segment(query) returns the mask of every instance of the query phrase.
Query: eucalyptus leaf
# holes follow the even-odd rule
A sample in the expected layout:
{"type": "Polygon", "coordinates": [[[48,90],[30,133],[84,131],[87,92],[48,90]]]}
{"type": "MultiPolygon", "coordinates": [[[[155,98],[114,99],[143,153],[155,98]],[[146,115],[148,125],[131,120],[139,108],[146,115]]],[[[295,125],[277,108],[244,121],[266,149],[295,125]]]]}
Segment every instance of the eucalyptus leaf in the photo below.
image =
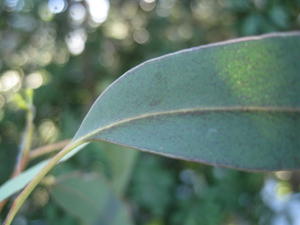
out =
{"type": "Polygon", "coordinates": [[[19,191],[31,181],[34,176],[36,176],[39,171],[46,165],[48,161],[42,161],[31,168],[25,171],[18,176],[9,180],[3,184],[0,188],[0,202],[4,200],[9,197],[15,193],[19,191]]]}
{"type": "MultiPolygon", "coordinates": [[[[44,160],[33,166],[28,169],[17,176],[13,178],[10,179],[0,186],[0,202],[8,198],[15,193],[21,190],[36,176],[49,161],[50,160],[44,160]]],[[[89,143],[85,143],[78,147],[73,149],[74,150],[65,156],[67,157],[62,158],[61,161],[62,162],[70,158],[82,148],[86,146],[89,143]]]]}
{"type": "MultiPolygon", "coordinates": [[[[128,71],[111,85],[99,96],[83,121],[71,144],[76,143],[95,141],[105,141],[163,155],[170,157],[211,164],[251,170],[272,170],[295,169],[300,168],[300,116],[300,32],[291,32],[287,33],[278,33],[238,39],[187,49],[150,60],[128,71]]],[[[9,181],[0,187],[0,201],[8,197],[25,186],[41,169],[38,165],[30,172],[24,172],[20,176],[9,181]]],[[[64,157],[64,161],[72,156],[85,145],[81,146],[64,157]]]]}
{"type": "Polygon", "coordinates": [[[237,168],[255,170],[276,170],[300,168],[300,116],[300,33],[295,31],[290,33],[279,33],[240,39],[188,49],[150,60],[130,70],[117,80],[98,98],[85,118],[73,140],[106,141],[175,158],[237,168]]]}
{"type": "Polygon", "coordinates": [[[117,225],[121,224],[126,225],[131,225],[133,224],[126,206],[121,200],[116,197],[111,188],[105,180],[105,178],[95,174],[87,174],[83,175],[79,174],[71,174],[58,178],[56,183],[51,187],[50,192],[55,202],[71,214],[81,220],[83,224],[94,225],[102,224],[109,225],[117,225]]]}

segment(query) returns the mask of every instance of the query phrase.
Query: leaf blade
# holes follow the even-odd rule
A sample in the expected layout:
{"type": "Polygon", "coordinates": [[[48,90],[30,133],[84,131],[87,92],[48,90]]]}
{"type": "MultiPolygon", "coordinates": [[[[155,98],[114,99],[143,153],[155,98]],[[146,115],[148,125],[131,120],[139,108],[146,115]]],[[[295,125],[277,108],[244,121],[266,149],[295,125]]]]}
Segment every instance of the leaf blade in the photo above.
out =
{"type": "MultiPolygon", "coordinates": [[[[300,52],[300,32],[290,32],[288,33],[279,33],[232,40],[193,48],[166,55],[146,62],[130,70],[118,79],[100,95],[88,113],[74,137],[73,142],[83,139],[87,140],[98,139],[127,146],[131,144],[108,136],[105,132],[114,124],[124,125],[123,121],[127,121],[134,117],[142,119],[144,114],[153,114],[173,110],[182,110],[196,106],[201,108],[232,107],[248,108],[255,107],[269,107],[270,111],[283,108],[297,111],[300,106],[299,64],[300,52]],[[176,82],[170,83],[170,78],[178,77],[176,82]],[[96,135],[98,130],[102,131],[103,135],[96,135]],[[169,72],[167,68],[173,68],[169,72]]],[[[299,168],[300,162],[297,166],[299,154],[296,150],[300,148],[299,137],[294,135],[299,133],[299,116],[295,117],[294,122],[287,118],[288,122],[285,128],[287,134],[280,137],[282,125],[284,127],[284,122],[278,122],[271,134],[277,131],[278,140],[283,140],[280,145],[287,143],[294,146],[290,158],[293,162],[293,166],[289,165],[290,161],[286,160],[285,164],[275,166],[273,164],[267,168],[258,167],[260,169],[269,170],[292,169],[299,168]],[[293,134],[289,135],[288,129],[293,134]]],[[[36,173],[25,173],[24,177],[13,179],[0,186],[0,201],[5,199],[26,185],[40,169],[34,166],[36,173]],[[11,185],[17,187],[12,189],[11,185]]],[[[263,126],[268,120],[253,123],[263,131],[264,136],[272,129],[263,130],[263,126]]],[[[256,165],[241,166],[236,165],[240,168],[249,169],[257,169],[256,165]]],[[[80,148],[71,152],[63,159],[68,159],[77,152],[80,148]]],[[[266,144],[269,150],[269,155],[273,155],[272,146],[266,144]]],[[[197,161],[215,164],[200,157],[197,161]]],[[[140,150],[145,150],[145,146],[139,146],[140,150]]],[[[156,153],[165,154],[157,149],[156,153]]],[[[136,143],[131,143],[132,147],[136,147],[136,143]]],[[[183,156],[187,159],[191,160],[190,156],[183,156]]],[[[176,154],[168,155],[176,158],[176,154]]],[[[152,148],[146,150],[153,152],[152,148]]],[[[281,155],[276,155],[279,160],[281,155]]],[[[225,163],[219,164],[230,166],[225,163]]]]}
{"type": "Polygon", "coordinates": [[[51,187],[50,192],[56,203],[66,210],[68,212],[81,220],[85,224],[105,224],[109,225],[118,224],[119,220],[123,222],[121,223],[130,225],[133,224],[128,211],[124,203],[118,199],[109,186],[104,178],[96,174],[83,175],[79,174],[74,174],[71,176],[67,176],[64,178],[58,178],[56,184],[51,187]]]}
{"type": "MultiPolygon", "coordinates": [[[[10,179],[0,186],[0,201],[2,201],[8,198],[14,194],[15,193],[23,189],[40,171],[48,164],[50,160],[43,160],[35,165],[22,172],[22,173],[15,177],[10,179]]],[[[61,162],[66,161],[79,151],[81,149],[87,145],[89,143],[85,143],[73,149],[73,151],[68,154],[59,161],[61,162]]]]}
{"type": "Polygon", "coordinates": [[[0,202],[6,199],[15,193],[19,191],[29,183],[32,179],[47,163],[47,161],[42,161],[29,169],[23,172],[19,175],[16,177],[9,180],[2,185],[0,187],[0,202]]]}
{"type": "MultiPolygon", "coordinates": [[[[300,57],[300,38],[298,32],[283,34],[273,34],[210,45],[203,47],[189,49],[155,59],[142,64],[129,71],[115,82],[98,98],[83,122],[74,139],[85,138],[89,140],[102,140],[149,151],[174,157],[220,165],[253,170],[274,170],[299,168],[299,154],[297,150],[300,145],[296,134],[300,132],[299,116],[300,98],[299,74],[300,68],[298,61],[300,57]],[[159,138],[166,137],[166,133],[182,129],[184,122],[176,127],[170,125],[163,127],[154,134],[149,131],[166,122],[160,119],[160,124],[144,125],[143,129],[147,130],[143,136],[137,129],[142,129],[136,120],[145,120],[148,115],[165,115],[171,112],[185,112],[187,108],[189,112],[198,111],[217,111],[221,114],[234,114],[239,110],[241,114],[231,118],[223,125],[229,128],[221,133],[216,140],[226,145],[231,140],[225,152],[221,152],[222,145],[216,145],[211,141],[206,140],[196,135],[194,139],[183,138],[184,133],[179,133],[169,141],[162,142],[159,138]],[[177,146],[186,146],[188,141],[189,150],[173,150],[177,146]],[[244,144],[241,150],[236,143],[243,141],[251,143],[248,147],[244,144]],[[156,142],[159,142],[162,148],[169,147],[168,152],[162,152],[156,142]],[[150,134],[152,145],[142,141],[148,138],[150,134]],[[246,128],[239,127],[239,120],[243,123],[246,128]],[[246,153],[249,159],[254,159],[249,161],[242,156],[246,153]],[[130,133],[137,138],[132,142],[130,133]],[[278,148],[270,142],[277,141],[278,148]],[[238,151],[230,151],[230,145],[238,151]],[[186,155],[184,151],[191,151],[190,155],[186,155]],[[244,163],[233,164],[233,160],[244,163]],[[210,152],[204,149],[216,149],[210,152]],[[267,130],[261,125],[268,125],[267,130]],[[121,126],[126,126],[127,133],[121,126]],[[285,152],[286,145],[288,150],[288,155],[285,152]],[[276,160],[271,159],[275,153],[276,160]],[[281,133],[284,126],[285,134],[281,133]],[[236,124],[233,128],[230,123],[236,124]],[[260,157],[266,162],[261,162],[260,157]],[[198,148],[202,144],[202,150],[198,148]],[[173,142],[174,146],[169,144],[173,142]]],[[[216,127],[221,119],[210,118],[211,123],[216,127]]],[[[194,125],[190,123],[191,129],[200,130],[201,124],[194,125]]],[[[217,129],[206,124],[206,133],[211,129],[217,129]]],[[[178,117],[172,124],[181,123],[178,117]]]]}

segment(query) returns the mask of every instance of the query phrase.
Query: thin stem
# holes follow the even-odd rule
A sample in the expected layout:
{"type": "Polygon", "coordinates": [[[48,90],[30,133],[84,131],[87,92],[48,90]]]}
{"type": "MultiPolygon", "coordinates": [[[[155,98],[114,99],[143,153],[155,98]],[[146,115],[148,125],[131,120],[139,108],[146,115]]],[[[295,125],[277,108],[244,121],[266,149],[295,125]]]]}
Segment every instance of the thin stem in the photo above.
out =
{"type": "MultiPolygon", "coordinates": [[[[27,164],[29,159],[29,155],[32,143],[32,141],[34,126],[33,122],[35,114],[35,109],[31,101],[27,109],[26,120],[26,126],[23,133],[23,136],[20,149],[17,158],[14,170],[11,176],[11,178],[15,177],[21,173],[23,171],[27,164]]],[[[0,213],[8,201],[8,200],[4,200],[0,202],[0,213]]]]}
{"type": "Polygon", "coordinates": [[[33,132],[34,127],[33,123],[34,115],[35,108],[31,105],[28,110],[27,112],[26,121],[26,127],[23,136],[23,140],[21,145],[21,149],[18,156],[17,162],[13,176],[14,177],[18,175],[23,171],[27,164],[29,159],[30,149],[31,149],[33,132]]]}
{"type": "MultiPolygon", "coordinates": [[[[68,139],[55,143],[43,146],[37,148],[27,152],[28,151],[20,151],[20,153],[23,152],[23,154],[19,154],[18,159],[16,164],[15,169],[11,177],[12,178],[20,174],[24,169],[29,161],[38,157],[54,152],[63,148],[71,141],[68,139]],[[22,157],[19,156],[23,155],[22,156],[22,157]],[[22,158],[22,160],[19,159],[22,158]],[[29,155],[26,154],[28,153],[29,155]]],[[[7,202],[7,200],[4,200],[0,202],[0,213],[7,202]]],[[[26,142],[28,144],[27,146],[29,147],[29,142],[32,141],[28,138],[26,142]]],[[[27,133],[26,131],[25,134],[27,133]]]]}
{"type": "Polygon", "coordinates": [[[53,157],[46,165],[35,177],[24,189],[18,196],[15,200],[12,206],[9,211],[7,216],[3,224],[4,225],[10,225],[12,222],[18,211],[21,207],[30,194],[34,189],[40,182],[51,169],[67,154],[73,150],[75,148],[84,143],[84,141],[80,140],[79,141],[72,143],[68,145],[62,150],[53,157]]]}
{"type": "Polygon", "coordinates": [[[70,142],[70,139],[65,139],[67,140],[60,141],[56,143],[51,144],[39,147],[30,151],[29,157],[30,159],[34,159],[41,156],[54,152],[63,148],[70,142]]]}
{"type": "MultiPolygon", "coordinates": [[[[231,106],[227,107],[207,107],[187,109],[183,109],[149,113],[121,120],[95,130],[81,137],[74,142],[67,146],[61,151],[54,156],[48,163],[37,175],[25,188],[18,196],[14,202],[5,220],[3,225],[10,225],[18,211],[33,190],[39,183],[43,178],[64,156],[70,152],[76,147],[89,141],[95,134],[100,133],[104,131],[130,122],[147,118],[151,118],[155,117],[168,115],[189,114],[217,113],[219,112],[238,113],[247,113],[251,112],[264,113],[300,113],[300,108],[296,107],[295,108],[289,107],[273,107],[251,106],[231,106]]],[[[76,140],[76,135],[74,139],[76,140]]]]}

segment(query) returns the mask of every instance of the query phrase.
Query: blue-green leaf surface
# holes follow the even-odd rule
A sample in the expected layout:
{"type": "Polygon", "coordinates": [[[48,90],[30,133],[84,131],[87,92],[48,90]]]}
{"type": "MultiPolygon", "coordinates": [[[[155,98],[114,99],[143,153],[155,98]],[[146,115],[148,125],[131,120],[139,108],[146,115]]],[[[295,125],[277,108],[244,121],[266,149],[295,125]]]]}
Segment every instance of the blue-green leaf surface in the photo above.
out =
{"type": "Polygon", "coordinates": [[[96,174],[83,175],[79,174],[66,175],[68,176],[58,178],[55,184],[51,187],[50,192],[55,202],[68,212],[80,220],[84,224],[91,225],[95,224],[112,225],[131,225],[133,224],[126,205],[112,192],[112,188],[108,184],[104,177],[102,177],[96,174]]]}
{"type": "MultiPolygon", "coordinates": [[[[113,83],[96,101],[87,115],[75,136],[73,142],[81,140],[90,141],[94,140],[111,142],[142,150],[180,159],[251,170],[271,170],[294,169],[300,168],[300,62],[300,32],[291,32],[289,33],[278,33],[260,36],[245,38],[192,48],[150,60],[130,70],[113,83]]],[[[8,197],[25,186],[40,170],[42,166],[35,166],[30,172],[26,172],[2,185],[0,189],[0,201],[8,197]]],[[[82,146],[63,158],[67,159],[76,153],[82,146]]]]}
{"type": "Polygon", "coordinates": [[[73,141],[81,139],[106,141],[132,147],[138,149],[180,159],[245,169],[258,170],[276,170],[300,168],[300,62],[300,36],[298,32],[253,37],[188,49],[148,61],[134,68],[126,73],[116,81],[98,98],[84,120],[73,141]]]}
{"type": "Polygon", "coordinates": [[[15,193],[19,191],[31,181],[34,176],[46,165],[47,161],[42,161],[44,162],[41,162],[29,169],[25,171],[18,176],[9,180],[3,184],[0,188],[0,202],[4,200],[9,197],[15,193]]]}
{"type": "MultiPolygon", "coordinates": [[[[50,160],[44,160],[35,165],[23,172],[19,175],[15,177],[10,179],[0,186],[0,202],[6,199],[15,193],[21,190],[36,176],[49,161],[50,160]]],[[[86,146],[89,143],[86,143],[79,146],[76,148],[71,152],[73,154],[69,154],[65,157],[60,161],[64,161],[70,158],[82,148],[86,146]]]]}

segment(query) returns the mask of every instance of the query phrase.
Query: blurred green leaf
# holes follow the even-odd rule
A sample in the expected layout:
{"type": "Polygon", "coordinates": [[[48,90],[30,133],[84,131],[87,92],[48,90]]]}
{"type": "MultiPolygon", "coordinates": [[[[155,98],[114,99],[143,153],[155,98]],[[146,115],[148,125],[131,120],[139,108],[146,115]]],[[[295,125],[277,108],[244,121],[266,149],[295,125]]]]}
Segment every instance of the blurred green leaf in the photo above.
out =
{"type": "Polygon", "coordinates": [[[108,143],[103,143],[95,142],[89,144],[84,151],[75,158],[74,159],[75,163],[73,169],[78,169],[79,166],[83,171],[99,171],[106,176],[109,180],[114,191],[122,197],[127,188],[128,183],[131,179],[132,171],[135,164],[139,152],[120,146],[108,143]]]}
{"type": "Polygon", "coordinates": [[[109,168],[112,174],[111,175],[112,178],[111,183],[113,190],[117,193],[121,195],[123,194],[131,178],[132,171],[136,161],[138,154],[138,152],[124,147],[108,144],[104,144],[101,146],[103,146],[107,160],[108,160],[109,168]]]}
{"type": "Polygon", "coordinates": [[[245,35],[251,35],[258,34],[260,29],[261,24],[264,23],[264,19],[261,15],[254,13],[256,14],[251,14],[244,19],[242,25],[242,34],[245,35]]]}
{"type": "MultiPolygon", "coordinates": [[[[15,193],[21,190],[37,175],[48,162],[50,160],[44,160],[26,170],[17,176],[8,180],[4,184],[0,186],[0,201],[7,199],[9,197],[15,193]]],[[[80,149],[87,145],[88,144],[83,144],[73,150],[73,154],[77,153],[80,149]]],[[[68,158],[64,158],[60,161],[64,161],[72,156],[73,155],[68,155],[68,158]]]]}
{"type": "Polygon", "coordinates": [[[81,220],[83,224],[92,225],[120,225],[118,224],[129,225],[133,224],[125,204],[120,201],[112,191],[110,187],[104,178],[96,174],[83,175],[77,174],[69,175],[71,174],[58,178],[56,183],[50,188],[51,195],[58,204],[74,216],[81,220]]]}
{"type": "Polygon", "coordinates": [[[249,11],[250,8],[251,10],[251,1],[249,0],[242,0],[244,1],[236,0],[228,0],[224,1],[225,5],[230,9],[233,11],[242,12],[249,11]]]}
{"type": "Polygon", "coordinates": [[[279,4],[275,6],[270,10],[270,16],[273,22],[274,23],[281,28],[287,28],[289,24],[289,16],[287,12],[284,8],[284,7],[279,4]]]}
{"type": "Polygon", "coordinates": [[[131,192],[131,198],[142,208],[149,212],[157,218],[161,218],[170,206],[174,196],[174,192],[173,188],[175,183],[175,177],[173,173],[167,169],[166,165],[162,165],[155,157],[144,156],[146,157],[140,157],[137,163],[138,165],[136,170],[134,171],[131,192]]]}
{"type": "Polygon", "coordinates": [[[35,177],[38,172],[47,164],[47,161],[44,161],[37,164],[31,168],[22,173],[18,176],[9,180],[6,182],[1,186],[0,187],[0,202],[15,193],[21,190],[27,183],[31,181],[33,177],[35,177]]]}
{"type": "Polygon", "coordinates": [[[299,142],[298,134],[300,130],[299,109],[299,98],[300,88],[297,84],[299,80],[300,34],[295,33],[281,33],[226,42],[186,50],[171,54],[148,61],[132,69],[116,81],[98,98],[85,118],[73,141],[83,140],[92,141],[106,141],[171,157],[217,165],[256,170],[278,170],[299,168],[300,155],[298,150],[299,142]]]}

